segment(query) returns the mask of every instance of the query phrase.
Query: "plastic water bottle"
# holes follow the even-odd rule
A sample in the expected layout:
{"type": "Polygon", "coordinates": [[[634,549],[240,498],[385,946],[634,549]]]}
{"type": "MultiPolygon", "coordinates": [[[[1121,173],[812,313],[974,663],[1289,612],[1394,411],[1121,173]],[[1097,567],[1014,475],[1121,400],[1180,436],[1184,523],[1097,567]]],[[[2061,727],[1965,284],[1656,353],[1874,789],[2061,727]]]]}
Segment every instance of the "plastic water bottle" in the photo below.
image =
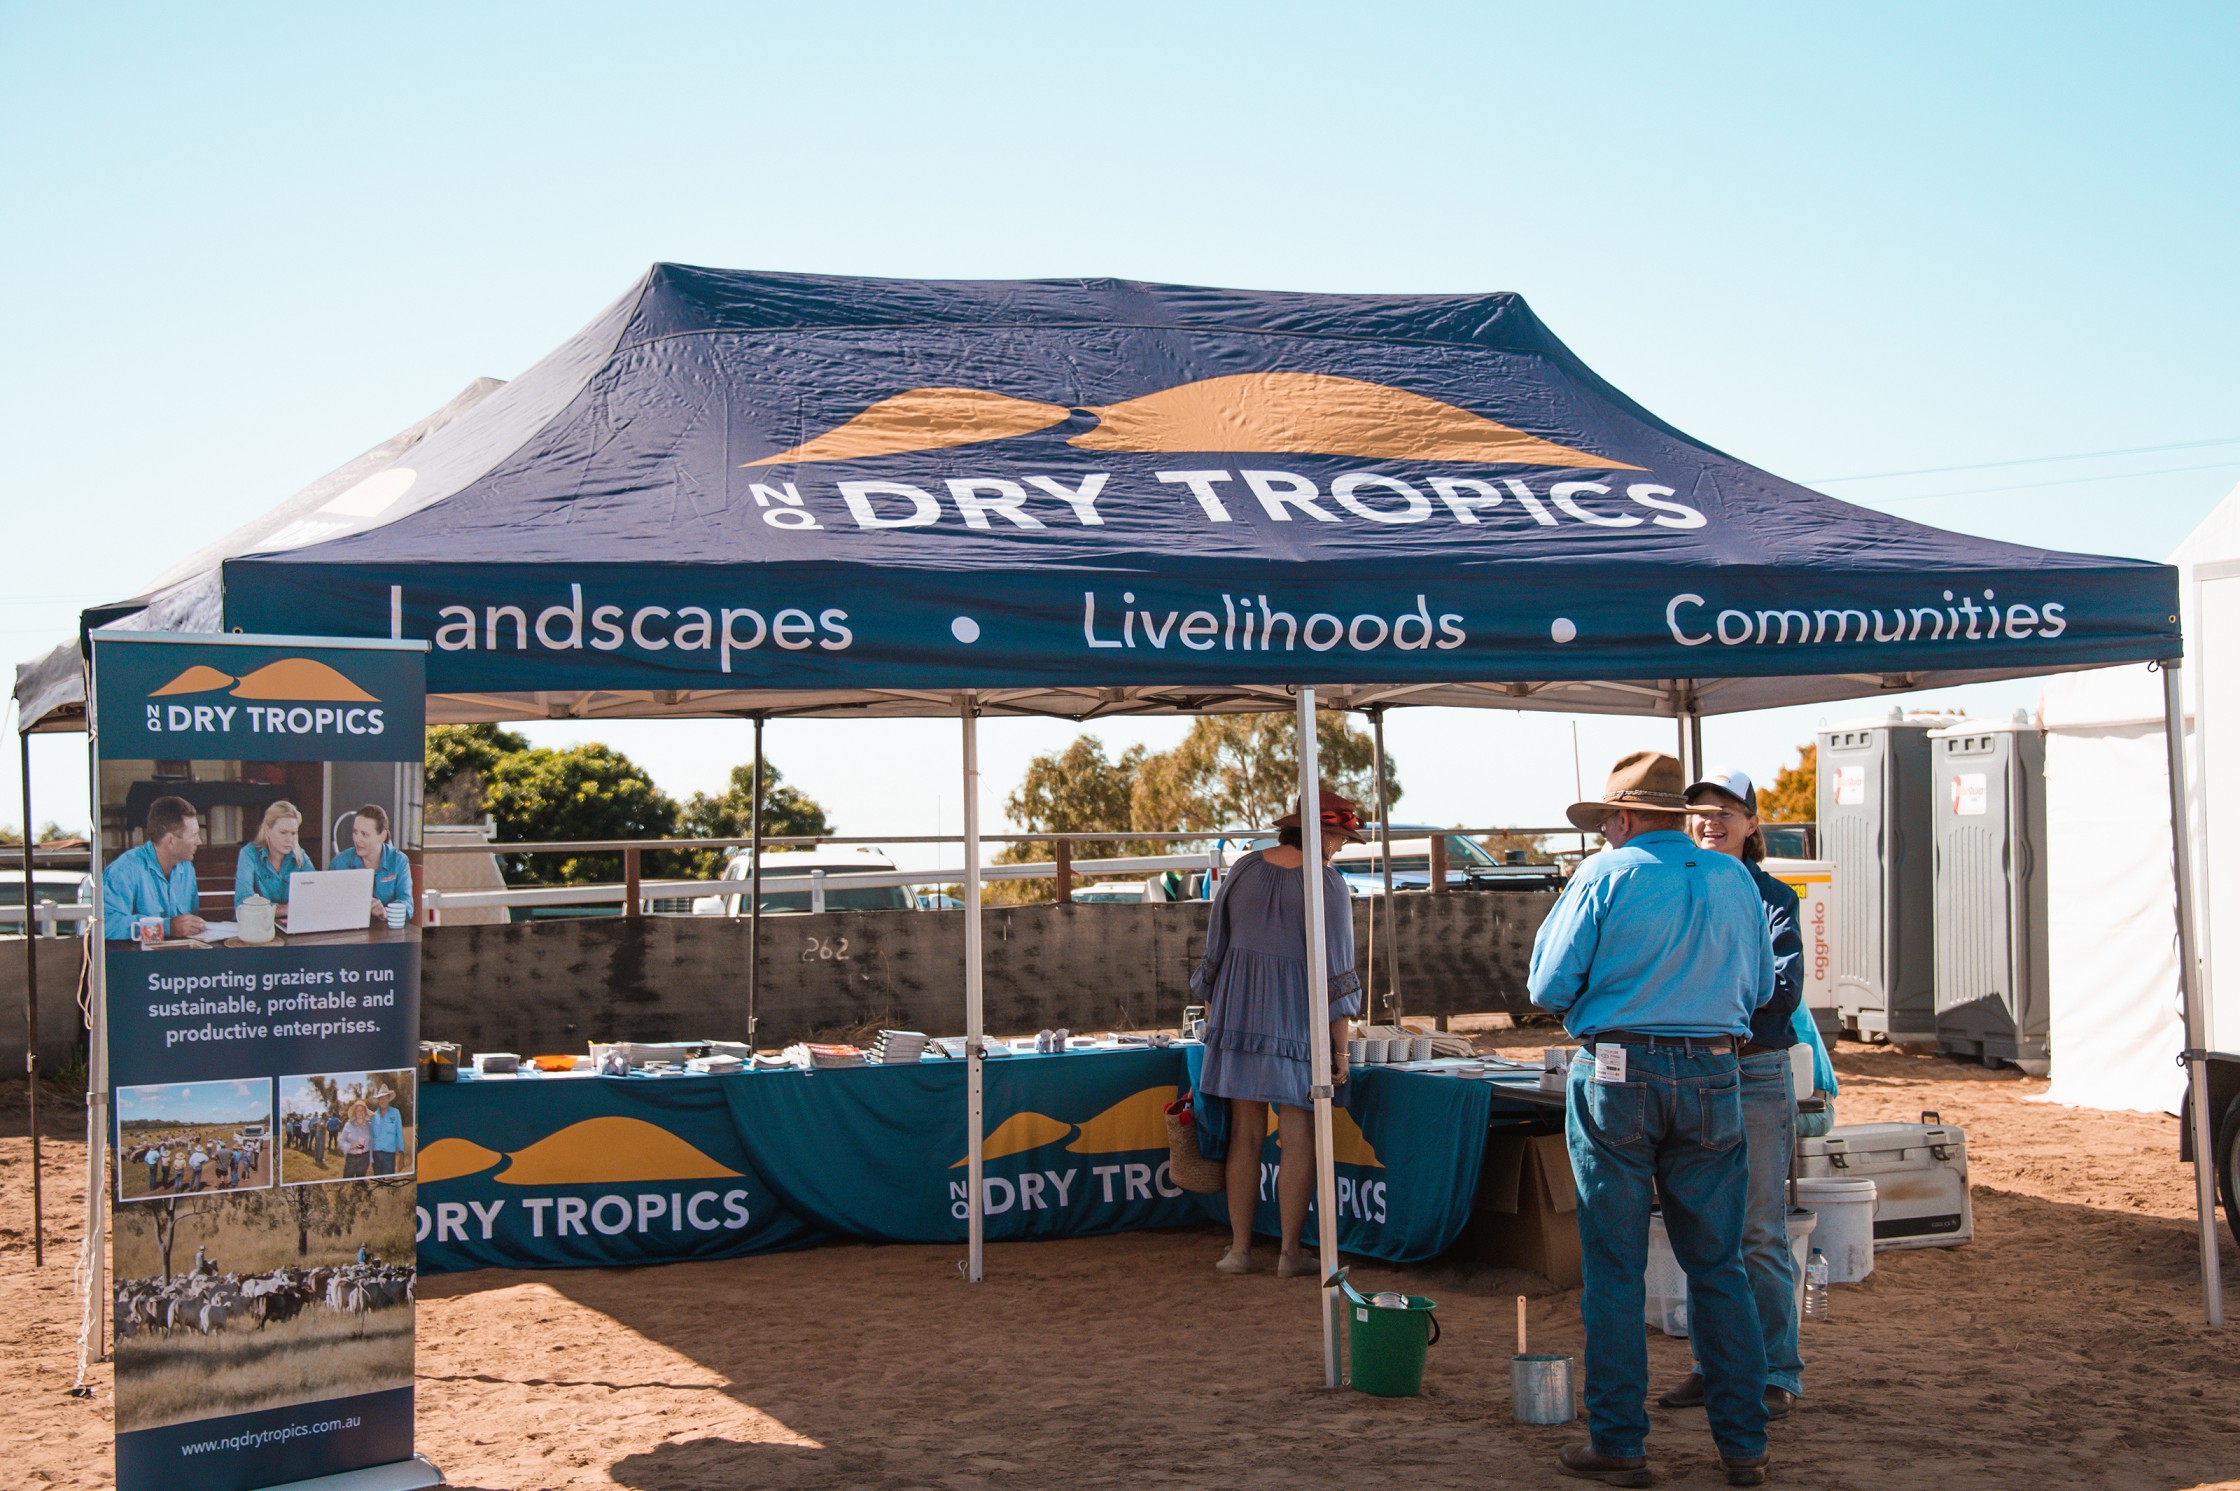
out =
{"type": "Polygon", "coordinates": [[[1828,1320],[1830,1267],[1821,1249],[1815,1247],[1812,1251],[1805,1272],[1803,1319],[1823,1322],[1828,1320]]]}

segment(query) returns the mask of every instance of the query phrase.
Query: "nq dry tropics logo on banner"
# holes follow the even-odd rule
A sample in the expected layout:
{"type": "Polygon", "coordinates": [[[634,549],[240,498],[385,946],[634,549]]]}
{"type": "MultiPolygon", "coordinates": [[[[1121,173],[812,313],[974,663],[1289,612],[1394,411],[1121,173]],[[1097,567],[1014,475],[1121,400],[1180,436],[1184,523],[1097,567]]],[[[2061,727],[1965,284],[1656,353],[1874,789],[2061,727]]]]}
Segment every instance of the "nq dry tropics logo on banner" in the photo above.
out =
{"type": "Polygon", "coordinates": [[[313,658],[287,656],[237,676],[207,663],[191,664],[149,695],[144,726],[150,734],[228,734],[238,726],[250,734],[306,736],[338,732],[351,735],[381,735],[387,727],[380,700],[333,666],[313,658]]]}

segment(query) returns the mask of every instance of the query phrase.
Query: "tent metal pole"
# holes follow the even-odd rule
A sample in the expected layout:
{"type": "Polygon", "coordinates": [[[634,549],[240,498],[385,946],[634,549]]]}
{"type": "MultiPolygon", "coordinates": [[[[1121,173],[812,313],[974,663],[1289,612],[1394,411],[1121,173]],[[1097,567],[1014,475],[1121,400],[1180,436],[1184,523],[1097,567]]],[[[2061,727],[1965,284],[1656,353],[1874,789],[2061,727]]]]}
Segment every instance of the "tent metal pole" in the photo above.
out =
{"type": "MultiPolygon", "coordinates": [[[[1396,909],[1394,894],[1390,813],[1387,797],[1384,728],[1385,709],[1380,705],[1369,710],[1372,726],[1374,775],[1383,887],[1381,914],[1384,923],[1387,985],[1386,1004],[1390,1024],[1400,1024],[1403,1015],[1401,991],[1397,972],[1396,909]]],[[[1380,912],[1379,905],[1372,903],[1372,933],[1380,912]]]]}
{"type": "Polygon", "coordinates": [[[110,1312],[101,1302],[107,1300],[105,1221],[107,1191],[105,1150],[109,1128],[109,1082],[106,1019],[106,921],[102,889],[101,818],[99,798],[99,725],[93,684],[89,673],[87,692],[90,818],[90,876],[92,888],[92,911],[84,944],[88,966],[88,1019],[89,1023],[85,1229],[83,1235],[86,1295],[82,1301],[82,1342],[89,1342],[95,1360],[107,1360],[106,1322],[110,1312]]]}
{"type": "Polygon", "coordinates": [[[2206,1320],[2212,1328],[2224,1325],[2221,1260],[2216,1224],[2216,1163],[2207,1069],[2205,1016],[2199,983],[2185,757],[2183,689],[2178,659],[2162,661],[2171,816],[2180,991],[2185,1031],[2191,1138],[2195,1174],[2197,1218],[2206,1320]]]}
{"type": "Polygon", "coordinates": [[[32,814],[31,755],[28,731],[19,730],[23,824],[22,859],[25,966],[26,1063],[35,1267],[43,1265],[43,1196],[39,1108],[37,935],[32,814]]]}
{"type": "MultiPolygon", "coordinates": [[[[1339,1265],[1337,1204],[1334,1166],[1333,1091],[1329,971],[1322,878],[1323,865],[1314,689],[1302,686],[1298,692],[1298,748],[1305,954],[1310,996],[1310,1067],[1319,1265],[1323,1280],[1321,1298],[1326,1387],[1342,1385],[1339,1322],[1340,1295],[1334,1281],[1339,1265]]],[[[1283,1155],[1282,1163],[1294,1163],[1295,1156],[1283,1155]]]]}
{"type": "Polygon", "coordinates": [[[758,713],[753,720],[754,755],[751,786],[748,950],[746,993],[746,1022],[749,1048],[756,1049],[758,1022],[760,897],[764,786],[764,717],[758,713]]]}
{"type": "Polygon", "coordinates": [[[1703,723],[1696,697],[1691,690],[1687,707],[1687,722],[1691,751],[1691,782],[1702,778],[1707,770],[1703,740],[1703,723]]]}
{"type": "Polygon", "coordinates": [[[982,1282],[985,1271],[983,937],[976,694],[967,692],[961,700],[963,783],[966,1053],[967,1057],[968,1281],[982,1282]]]}

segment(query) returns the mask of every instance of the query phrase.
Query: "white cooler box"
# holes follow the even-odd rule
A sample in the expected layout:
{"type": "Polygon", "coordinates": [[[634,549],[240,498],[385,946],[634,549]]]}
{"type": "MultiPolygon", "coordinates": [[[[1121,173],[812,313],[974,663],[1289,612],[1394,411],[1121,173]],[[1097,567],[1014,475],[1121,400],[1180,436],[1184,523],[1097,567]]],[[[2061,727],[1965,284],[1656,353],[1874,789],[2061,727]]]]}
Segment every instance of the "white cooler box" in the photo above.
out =
{"type": "Polygon", "coordinates": [[[1799,1176],[1873,1180],[1876,1186],[1875,1250],[1948,1246],[1972,1241],[1973,1227],[1964,1130],[1934,1121],[1939,1115],[1925,1112],[1923,1123],[1882,1123],[1836,1126],[1825,1136],[1798,1140],[1799,1176]]]}

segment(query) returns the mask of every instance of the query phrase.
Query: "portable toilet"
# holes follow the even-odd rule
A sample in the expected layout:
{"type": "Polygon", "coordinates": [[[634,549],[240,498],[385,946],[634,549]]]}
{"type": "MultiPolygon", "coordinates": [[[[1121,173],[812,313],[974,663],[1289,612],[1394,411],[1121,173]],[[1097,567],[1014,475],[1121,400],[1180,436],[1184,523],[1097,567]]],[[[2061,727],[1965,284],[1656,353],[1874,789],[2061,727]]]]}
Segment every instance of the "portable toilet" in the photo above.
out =
{"type": "Polygon", "coordinates": [[[2007,723],[1963,723],[1931,732],[1929,738],[1938,789],[1934,807],[1935,873],[1935,983],[1938,1045],[1942,1051],[2043,1076],[2049,1068],[2045,768],[2044,735],[2026,713],[2007,723]]]}
{"type": "Polygon", "coordinates": [[[1887,717],[1844,724],[1817,732],[1817,813],[1820,854],[1832,864],[1836,920],[1842,932],[1834,947],[1836,1019],[1844,1032],[1867,1041],[1930,1042],[1937,1038],[1934,954],[1933,770],[1929,734],[1960,721],[1952,715],[1893,710],[1887,717]]]}

